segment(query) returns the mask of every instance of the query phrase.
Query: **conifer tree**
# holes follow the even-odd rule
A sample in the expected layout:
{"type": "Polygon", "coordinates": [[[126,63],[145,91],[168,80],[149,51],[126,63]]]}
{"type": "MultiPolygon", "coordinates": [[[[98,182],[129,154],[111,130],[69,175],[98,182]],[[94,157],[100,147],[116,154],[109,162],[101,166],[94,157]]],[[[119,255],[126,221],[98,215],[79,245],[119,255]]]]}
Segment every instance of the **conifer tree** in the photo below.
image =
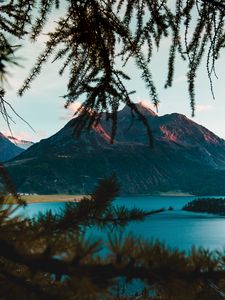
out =
{"type": "MultiPolygon", "coordinates": [[[[204,54],[207,58],[206,67],[212,92],[213,88],[212,78],[215,73],[215,63],[223,49],[225,40],[224,23],[225,2],[221,0],[176,0],[173,7],[169,1],[149,0],[86,0],[82,1],[38,0],[12,0],[0,2],[0,73],[1,77],[0,104],[0,111],[8,124],[10,119],[7,109],[13,109],[5,99],[4,81],[9,63],[17,64],[15,52],[21,39],[28,38],[35,41],[42,32],[44,26],[55,9],[60,10],[61,5],[66,5],[66,13],[62,15],[55,29],[49,33],[44,52],[40,54],[33,68],[19,91],[20,96],[27,90],[47,60],[62,60],[62,66],[59,72],[62,76],[69,69],[68,91],[65,98],[67,106],[82,96],[86,98],[81,114],[81,121],[76,131],[99,121],[102,113],[106,111],[112,122],[112,142],[115,136],[117,120],[117,111],[121,102],[130,106],[132,112],[139,115],[146,127],[151,144],[152,138],[150,129],[145,119],[132,102],[125,83],[130,77],[116,65],[116,60],[120,59],[125,65],[133,59],[140,70],[153,103],[157,107],[159,102],[151,68],[151,60],[154,53],[154,47],[160,47],[160,43],[165,36],[171,39],[168,63],[168,73],[165,88],[172,86],[175,69],[175,60],[178,55],[187,62],[187,78],[191,108],[194,115],[195,107],[195,79],[204,54]],[[16,40],[15,45],[9,42],[12,35],[16,40]]],[[[18,212],[25,203],[16,192],[4,166],[0,165],[0,170],[5,189],[1,193],[0,227],[0,299],[112,299],[116,297],[110,290],[122,276],[128,283],[137,278],[145,283],[145,289],[139,299],[162,299],[169,300],[202,299],[224,299],[225,257],[224,252],[212,252],[202,249],[195,249],[188,255],[177,250],[169,250],[163,244],[144,241],[130,235],[122,237],[121,233],[111,233],[106,241],[93,240],[87,237],[87,231],[94,228],[123,228],[129,221],[138,220],[157,212],[144,212],[136,209],[128,210],[123,207],[116,207],[111,204],[118,191],[118,186],[114,178],[103,180],[90,197],[86,197],[78,203],[67,204],[64,210],[58,213],[49,212],[34,219],[18,216],[18,212]],[[13,206],[7,204],[7,196],[10,193],[17,204],[13,206]],[[107,250],[105,257],[100,251],[101,247],[107,250]]]]}
{"type": "MultiPolygon", "coordinates": [[[[77,299],[169,299],[180,300],[199,299],[203,300],[212,299],[224,299],[224,280],[225,273],[224,264],[225,256],[224,252],[211,252],[207,250],[194,248],[188,257],[184,252],[169,249],[158,242],[150,242],[139,239],[131,235],[122,235],[121,231],[128,222],[141,219],[161,211],[144,212],[137,209],[128,210],[124,207],[116,207],[112,205],[113,198],[117,196],[118,190],[118,185],[114,177],[101,181],[94,191],[89,197],[85,197],[79,202],[66,204],[65,208],[57,213],[50,211],[44,214],[40,214],[33,219],[27,218],[21,214],[21,206],[25,204],[16,193],[12,194],[17,205],[7,205],[7,197],[1,197],[0,223],[0,299],[77,299]],[[127,291],[125,288],[125,297],[121,298],[117,288],[118,284],[124,286],[138,279],[144,283],[144,289],[137,292],[137,295],[130,298],[126,296],[127,291]],[[108,229],[109,234],[107,240],[100,240],[93,237],[94,228],[108,229]]],[[[6,189],[13,190],[6,172],[4,175],[6,189]]]]}
{"type": "Polygon", "coordinates": [[[213,77],[216,77],[216,62],[224,48],[225,32],[224,22],[225,2],[221,0],[176,0],[172,1],[162,0],[121,0],[117,1],[113,0],[68,1],[62,0],[13,0],[0,2],[0,40],[1,44],[0,59],[0,71],[1,77],[5,77],[7,70],[7,63],[13,63],[13,56],[20,40],[25,38],[35,41],[42,34],[44,26],[56,10],[60,11],[62,6],[67,10],[62,14],[55,27],[49,34],[44,51],[39,56],[23,85],[18,92],[21,96],[31,86],[32,82],[39,74],[43,65],[49,60],[54,61],[61,61],[60,75],[64,75],[65,70],[69,70],[68,91],[64,97],[66,101],[65,106],[81,98],[85,99],[82,111],[82,120],[76,129],[78,133],[87,124],[92,125],[100,120],[102,112],[109,112],[108,117],[112,122],[111,139],[115,138],[117,119],[117,111],[121,102],[129,105],[133,113],[138,114],[146,127],[151,144],[152,138],[150,129],[145,119],[131,101],[130,94],[134,92],[127,90],[126,81],[130,79],[124,68],[129,61],[135,61],[154,105],[158,108],[159,100],[151,69],[151,63],[152,57],[164,38],[170,39],[171,46],[169,47],[167,77],[164,88],[172,87],[175,70],[175,62],[178,56],[186,62],[187,68],[187,81],[192,115],[195,111],[195,84],[198,68],[206,57],[206,69],[213,98],[213,77]],[[18,44],[10,44],[8,40],[11,35],[17,38],[18,44]],[[119,61],[124,64],[122,68],[115,62],[119,61]],[[90,110],[93,112],[90,117],[90,110]]]}

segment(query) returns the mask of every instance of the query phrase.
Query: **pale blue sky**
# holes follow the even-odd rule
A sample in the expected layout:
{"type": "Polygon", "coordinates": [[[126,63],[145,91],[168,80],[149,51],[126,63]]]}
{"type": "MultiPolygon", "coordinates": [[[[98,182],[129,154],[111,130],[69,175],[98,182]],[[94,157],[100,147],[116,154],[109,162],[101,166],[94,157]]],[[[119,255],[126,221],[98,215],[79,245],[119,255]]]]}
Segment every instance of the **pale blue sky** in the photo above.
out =
{"type": "MultiPolygon", "coordinates": [[[[30,90],[21,98],[17,96],[16,92],[21,85],[42,48],[46,36],[42,36],[34,45],[27,44],[18,51],[17,55],[22,58],[20,62],[24,68],[19,68],[15,67],[10,69],[11,75],[8,77],[10,86],[6,86],[7,92],[6,98],[13,106],[18,113],[31,124],[37,133],[32,132],[28,126],[15,117],[16,124],[12,124],[13,134],[26,139],[31,139],[35,141],[45,138],[55,133],[66,124],[72,115],[71,111],[66,111],[63,106],[65,101],[60,97],[66,93],[67,74],[63,77],[59,77],[57,73],[58,69],[57,64],[48,63],[43,69],[39,77],[34,81],[30,90]]],[[[214,81],[214,85],[216,100],[214,101],[210,92],[209,83],[204,65],[199,70],[199,74],[196,84],[196,96],[197,104],[196,115],[193,120],[203,125],[221,137],[225,139],[225,55],[220,57],[217,67],[217,71],[219,79],[214,81]]],[[[155,52],[153,60],[150,67],[152,71],[154,80],[157,86],[160,103],[159,110],[159,115],[175,112],[181,113],[191,118],[191,112],[187,90],[187,84],[185,80],[186,69],[185,64],[178,59],[176,66],[175,78],[173,87],[169,89],[164,89],[164,85],[166,77],[167,64],[169,41],[164,39],[159,52],[155,52]]],[[[136,89],[136,93],[131,97],[135,101],[145,100],[151,102],[150,98],[143,82],[141,81],[139,72],[134,64],[130,63],[127,68],[128,73],[133,77],[132,81],[127,85],[132,89],[136,89]]],[[[7,131],[6,123],[0,118],[1,132],[7,131]]]]}

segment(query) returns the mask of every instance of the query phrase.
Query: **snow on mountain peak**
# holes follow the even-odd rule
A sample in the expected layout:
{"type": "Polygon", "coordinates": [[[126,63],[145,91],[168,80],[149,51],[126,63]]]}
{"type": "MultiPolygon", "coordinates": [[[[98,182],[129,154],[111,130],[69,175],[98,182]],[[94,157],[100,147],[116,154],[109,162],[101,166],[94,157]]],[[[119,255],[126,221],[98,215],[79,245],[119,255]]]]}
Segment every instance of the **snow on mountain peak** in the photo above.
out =
{"type": "Polygon", "coordinates": [[[27,149],[31,146],[34,145],[34,142],[21,139],[17,139],[16,137],[10,136],[6,136],[7,140],[8,139],[17,146],[21,148],[26,150],[27,149]]]}

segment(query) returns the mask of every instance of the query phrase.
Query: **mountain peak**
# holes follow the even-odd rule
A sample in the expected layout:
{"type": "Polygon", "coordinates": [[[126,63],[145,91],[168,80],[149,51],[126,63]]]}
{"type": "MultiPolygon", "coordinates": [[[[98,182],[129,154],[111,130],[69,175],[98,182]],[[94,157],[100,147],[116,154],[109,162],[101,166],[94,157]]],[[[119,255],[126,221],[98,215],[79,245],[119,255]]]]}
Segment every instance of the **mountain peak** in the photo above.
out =
{"type": "Polygon", "coordinates": [[[147,112],[149,114],[154,117],[157,116],[158,116],[156,112],[154,112],[153,107],[153,106],[150,102],[143,100],[136,104],[137,107],[140,111],[141,112],[144,114],[147,112]]]}
{"type": "Polygon", "coordinates": [[[94,186],[97,179],[115,173],[120,181],[122,193],[152,193],[162,191],[177,190],[194,194],[199,193],[212,194],[219,190],[221,194],[225,192],[224,182],[225,166],[225,142],[207,129],[182,115],[174,113],[158,117],[151,108],[138,102],[137,107],[146,118],[152,131],[155,144],[153,149],[149,148],[146,129],[140,117],[132,117],[130,108],[126,106],[119,112],[116,136],[114,145],[110,144],[111,123],[104,119],[98,124],[88,130],[84,130],[79,137],[73,135],[74,122],[79,122],[79,117],[71,121],[53,136],[38,143],[24,152],[16,158],[5,164],[20,192],[52,193],[78,193],[89,192],[94,186]]]}
{"type": "MultiPolygon", "coordinates": [[[[146,101],[142,101],[140,102],[135,104],[137,108],[140,113],[147,117],[151,116],[154,117],[159,116],[153,111],[152,107],[153,108],[151,104],[146,101]]],[[[126,105],[118,112],[121,116],[121,114],[126,115],[131,115],[131,108],[127,105],[126,105]]]]}

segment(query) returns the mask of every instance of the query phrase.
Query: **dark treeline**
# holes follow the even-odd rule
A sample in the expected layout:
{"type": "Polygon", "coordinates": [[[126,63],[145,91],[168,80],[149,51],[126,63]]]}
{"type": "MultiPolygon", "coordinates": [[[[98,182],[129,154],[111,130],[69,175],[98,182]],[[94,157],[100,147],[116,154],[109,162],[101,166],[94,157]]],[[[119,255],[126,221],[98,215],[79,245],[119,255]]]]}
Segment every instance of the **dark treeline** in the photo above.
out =
{"type": "Polygon", "coordinates": [[[188,211],[199,212],[203,212],[216,214],[225,215],[225,198],[199,198],[192,201],[185,205],[182,209],[188,211]]]}

